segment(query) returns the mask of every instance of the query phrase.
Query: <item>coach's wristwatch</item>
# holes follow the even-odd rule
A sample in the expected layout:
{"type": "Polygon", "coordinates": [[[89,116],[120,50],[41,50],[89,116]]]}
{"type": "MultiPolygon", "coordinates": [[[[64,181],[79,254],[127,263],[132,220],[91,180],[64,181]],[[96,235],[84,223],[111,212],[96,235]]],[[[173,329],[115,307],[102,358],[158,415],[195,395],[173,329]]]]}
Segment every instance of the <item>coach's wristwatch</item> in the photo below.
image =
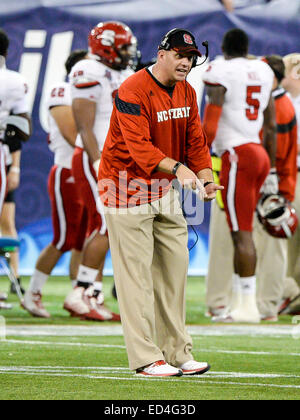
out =
{"type": "Polygon", "coordinates": [[[176,175],[176,173],[178,169],[182,164],[181,162],[177,162],[174,166],[172,170],[172,174],[175,175],[176,175]]]}

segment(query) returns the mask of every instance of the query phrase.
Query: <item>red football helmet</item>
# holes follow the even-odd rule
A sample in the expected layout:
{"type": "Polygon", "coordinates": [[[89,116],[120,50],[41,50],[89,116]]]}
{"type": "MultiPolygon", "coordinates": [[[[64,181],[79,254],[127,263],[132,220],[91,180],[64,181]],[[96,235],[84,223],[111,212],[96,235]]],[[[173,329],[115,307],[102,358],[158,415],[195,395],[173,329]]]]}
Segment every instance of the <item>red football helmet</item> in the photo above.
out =
{"type": "Polygon", "coordinates": [[[263,195],[258,204],[257,209],[258,218],[266,230],[271,236],[279,238],[283,238],[287,239],[293,236],[297,228],[298,224],[298,218],[295,210],[290,203],[286,201],[284,197],[277,195],[263,195]]]}
{"type": "Polygon", "coordinates": [[[110,67],[119,70],[127,68],[136,55],[137,47],[137,41],[129,27],[121,22],[112,21],[108,22],[104,22],[100,23],[91,30],[88,40],[89,40],[89,52],[92,54],[97,56],[102,62],[110,67]]]}

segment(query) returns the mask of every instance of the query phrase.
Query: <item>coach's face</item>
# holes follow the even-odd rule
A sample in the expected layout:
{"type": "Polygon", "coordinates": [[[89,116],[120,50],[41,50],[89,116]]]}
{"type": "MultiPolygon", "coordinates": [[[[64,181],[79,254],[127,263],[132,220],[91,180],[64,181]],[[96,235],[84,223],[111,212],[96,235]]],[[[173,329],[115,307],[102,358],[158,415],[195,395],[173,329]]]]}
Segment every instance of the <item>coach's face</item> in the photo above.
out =
{"type": "Polygon", "coordinates": [[[192,67],[193,59],[193,54],[184,54],[177,52],[174,50],[166,51],[162,50],[160,53],[159,59],[158,61],[162,68],[165,74],[168,81],[168,86],[173,86],[176,82],[185,80],[190,71],[192,67]]]}

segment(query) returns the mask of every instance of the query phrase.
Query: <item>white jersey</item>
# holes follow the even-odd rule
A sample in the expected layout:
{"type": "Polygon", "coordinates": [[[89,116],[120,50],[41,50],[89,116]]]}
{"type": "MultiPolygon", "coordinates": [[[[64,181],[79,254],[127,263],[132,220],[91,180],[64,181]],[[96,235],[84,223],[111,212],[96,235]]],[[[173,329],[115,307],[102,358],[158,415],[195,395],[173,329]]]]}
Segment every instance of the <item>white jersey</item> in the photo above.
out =
{"type": "Polygon", "coordinates": [[[224,86],[226,90],[225,96],[225,100],[215,139],[213,145],[217,154],[221,156],[226,150],[246,144],[251,143],[260,143],[259,133],[262,127],[264,118],[263,113],[269,103],[274,77],[273,71],[266,63],[260,60],[254,60],[241,57],[229,60],[220,59],[212,62],[204,74],[203,79],[207,85],[224,86]]]}
{"type": "Polygon", "coordinates": [[[50,150],[54,153],[54,164],[71,170],[73,151],[74,153],[74,149],[67,141],[62,135],[55,121],[50,112],[51,108],[58,106],[70,106],[70,108],[72,104],[71,95],[71,88],[70,83],[62,82],[53,86],[52,86],[48,93],[47,98],[46,104],[48,111],[49,133],[49,146],[50,150]]]}
{"type": "MultiPolygon", "coordinates": [[[[14,71],[8,70],[5,66],[5,62],[3,58],[2,66],[0,66],[0,141],[4,139],[5,132],[7,119],[10,114],[20,114],[29,112],[29,107],[27,95],[28,89],[26,82],[23,76],[18,73],[14,71]]],[[[6,146],[6,164],[11,164],[11,158],[9,153],[8,146],[6,146]]]]}
{"type": "MultiPolygon", "coordinates": [[[[79,98],[84,98],[96,102],[97,106],[93,130],[97,140],[100,152],[102,151],[109,127],[111,114],[113,109],[113,102],[117,91],[122,82],[134,72],[128,69],[119,71],[109,68],[100,62],[93,59],[87,59],[79,61],[72,69],[70,79],[72,87],[72,99],[79,98]]],[[[76,141],[76,146],[83,148],[83,143],[80,135],[78,135],[76,141]]]]}

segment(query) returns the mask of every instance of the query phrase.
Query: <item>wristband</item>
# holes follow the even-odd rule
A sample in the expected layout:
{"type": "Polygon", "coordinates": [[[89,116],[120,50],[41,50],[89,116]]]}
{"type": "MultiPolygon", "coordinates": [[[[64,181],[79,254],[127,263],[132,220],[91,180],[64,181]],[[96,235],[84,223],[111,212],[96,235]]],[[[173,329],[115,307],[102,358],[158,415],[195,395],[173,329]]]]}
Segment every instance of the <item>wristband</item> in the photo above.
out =
{"type": "Polygon", "coordinates": [[[176,175],[176,173],[178,169],[182,164],[181,162],[177,162],[174,166],[172,170],[172,174],[175,175],[176,175]]]}
{"type": "Polygon", "coordinates": [[[204,187],[208,186],[210,184],[215,183],[212,181],[208,181],[204,183],[204,187]]]}

